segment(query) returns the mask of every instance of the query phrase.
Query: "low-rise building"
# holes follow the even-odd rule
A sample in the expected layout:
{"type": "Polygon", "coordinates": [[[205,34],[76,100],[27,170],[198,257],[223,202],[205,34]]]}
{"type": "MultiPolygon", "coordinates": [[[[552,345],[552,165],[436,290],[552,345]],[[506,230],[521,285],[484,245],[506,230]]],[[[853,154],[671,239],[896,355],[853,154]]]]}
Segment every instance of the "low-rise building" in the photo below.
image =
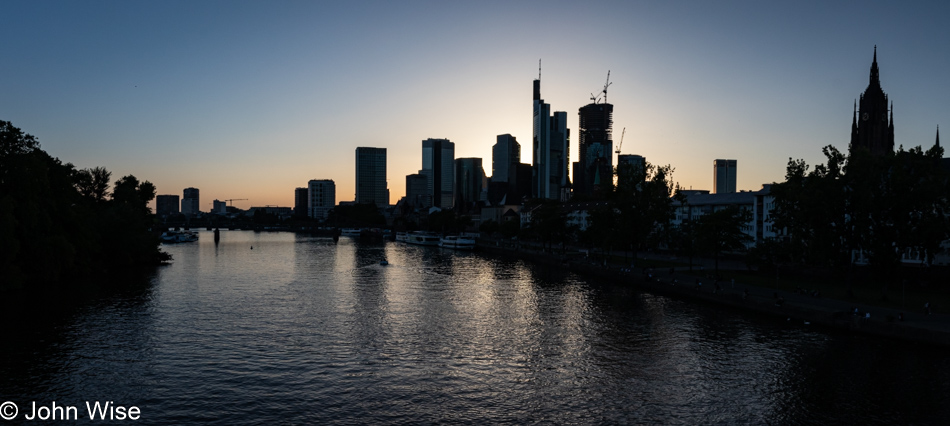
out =
{"type": "Polygon", "coordinates": [[[705,190],[684,190],[679,193],[686,199],[682,202],[674,201],[675,211],[671,225],[679,226],[688,221],[698,220],[703,216],[714,212],[733,207],[752,212],[752,218],[742,229],[751,239],[747,246],[751,247],[765,239],[777,237],[771,221],[771,213],[774,208],[774,199],[770,193],[771,185],[766,184],[758,191],[743,191],[731,193],[718,193],[712,194],[705,190]]]}

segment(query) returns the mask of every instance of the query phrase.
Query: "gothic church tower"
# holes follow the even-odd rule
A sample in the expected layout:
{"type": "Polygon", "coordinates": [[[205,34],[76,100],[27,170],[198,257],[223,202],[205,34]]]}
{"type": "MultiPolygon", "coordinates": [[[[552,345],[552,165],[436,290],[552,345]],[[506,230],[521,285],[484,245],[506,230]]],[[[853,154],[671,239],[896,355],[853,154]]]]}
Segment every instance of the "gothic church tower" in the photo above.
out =
{"type": "Polygon", "coordinates": [[[887,95],[881,89],[875,46],[874,57],[870,71],[869,85],[856,104],[853,118],[851,138],[849,151],[853,153],[857,149],[863,149],[875,156],[880,156],[894,152],[893,104],[889,111],[887,95]]]}

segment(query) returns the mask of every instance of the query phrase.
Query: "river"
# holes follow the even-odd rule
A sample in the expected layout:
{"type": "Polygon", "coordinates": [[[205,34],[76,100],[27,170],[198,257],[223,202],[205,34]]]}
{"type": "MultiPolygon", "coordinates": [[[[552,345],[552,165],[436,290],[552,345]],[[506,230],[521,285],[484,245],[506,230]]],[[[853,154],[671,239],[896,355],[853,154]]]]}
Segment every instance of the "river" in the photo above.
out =
{"type": "Polygon", "coordinates": [[[201,231],[200,242],[163,246],[174,258],[172,265],[161,267],[142,290],[99,298],[52,317],[6,333],[0,370],[0,400],[16,404],[20,423],[36,406],[76,406],[79,420],[88,420],[87,401],[139,409],[138,423],[155,424],[713,424],[929,424],[950,419],[950,358],[944,350],[855,335],[639,292],[627,286],[595,282],[567,272],[542,268],[513,259],[392,243],[363,244],[345,237],[339,241],[290,233],[223,231],[217,246],[210,232],[201,231]]]}

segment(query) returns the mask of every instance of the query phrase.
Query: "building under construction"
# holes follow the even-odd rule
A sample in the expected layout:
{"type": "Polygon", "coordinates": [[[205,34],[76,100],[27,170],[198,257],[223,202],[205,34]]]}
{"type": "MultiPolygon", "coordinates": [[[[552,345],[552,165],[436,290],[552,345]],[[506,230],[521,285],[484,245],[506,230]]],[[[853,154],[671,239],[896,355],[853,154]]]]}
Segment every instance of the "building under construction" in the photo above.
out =
{"type": "Polygon", "coordinates": [[[612,119],[613,105],[608,103],[598,103],[595,97],[595,102],[584,106],[579,109],[579,146],[578,161],[573,164],[573,187],[574,195],[591,196],[597,195],[612,182],[612,119]]]}

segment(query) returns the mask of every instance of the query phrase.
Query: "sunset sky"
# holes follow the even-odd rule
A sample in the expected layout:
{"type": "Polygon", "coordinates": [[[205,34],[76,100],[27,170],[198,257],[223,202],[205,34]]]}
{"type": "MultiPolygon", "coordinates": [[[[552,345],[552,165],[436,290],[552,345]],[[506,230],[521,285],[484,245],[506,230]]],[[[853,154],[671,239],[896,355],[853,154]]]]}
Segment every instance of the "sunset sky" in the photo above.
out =
{"type": "Polygon", "coordinates": [[[572,163],[577,154],[577,110],[601,89],[610,70],[608,101],[614,105],[614,142],[626,127],[622,152],[644,155],[650,163],[675,167],[674,180],[686,188],[711,189],[714,158],[737,159],[739,189],[756,190],[764,183],[782,180],[789,157],[822,162],[821,147],[830,144],[847,150],[854,102],[866,87],[875,44],[882,86],[894,104],[896,145],[931,147],[938,124],[950,130],[950,2],[769,2],[755,1],[481,2],[169,1],[5,1],[1,3],[0,117],[38,138],[44,151],[82,168],[105,166],[116,178],[129,174],[156,184],[159,194],[182,194],[183,187],[199,187],[203,212],[214,199],[247,198],[236,207],[275,205],[293,207],[294,189],[313,179],[333,179],[337,185],[337,202],[354,200],[356,146],[387,147],[391,204],[405,194],[405,176],[421,169],[421,140],[446,137],[456,143],[456,157],[482,157],[488,174],[496,134],[512,133],[522,145],[522,161],[531,161],[532,82],[542,59],[542,96],[555,110],[568,112],[572,163]]]}

